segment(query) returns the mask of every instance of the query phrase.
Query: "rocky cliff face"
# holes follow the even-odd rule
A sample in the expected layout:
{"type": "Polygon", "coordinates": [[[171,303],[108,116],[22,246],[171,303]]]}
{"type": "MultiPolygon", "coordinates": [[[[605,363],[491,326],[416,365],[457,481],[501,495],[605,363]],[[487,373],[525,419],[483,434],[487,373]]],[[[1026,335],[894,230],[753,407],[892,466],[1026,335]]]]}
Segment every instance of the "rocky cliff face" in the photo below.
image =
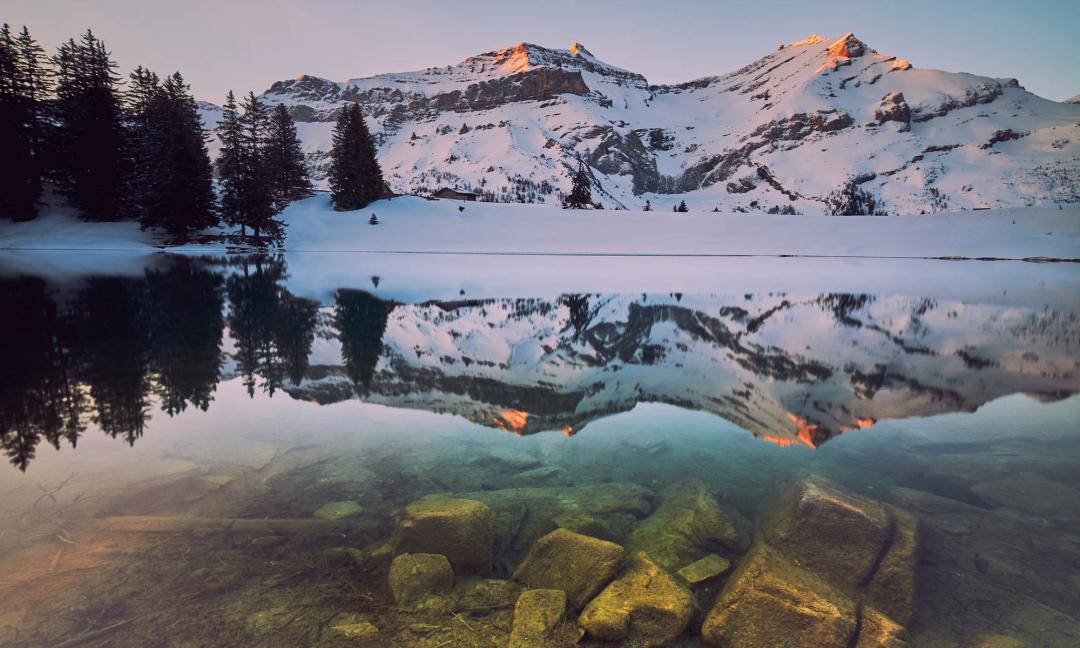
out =
{"type": "MultiPolygon", "coordinates": [[[[447,184],[478,191],[490,200],[558,203],[568,190],[570,174],[580,156],[592,167],[595,199],[608,208],[640,209],[647,199],[659,208],[685,199],[692,209],[752,210],[785,207],[805,214],[826,212],[828,195],[856,178],[874,178],[861,184],[892,214],[1080,200],[1080,105],[1050,102],[1027,92],[1016,81],[914,68],[909,61],[880,54],[850,33],[831,39],[815,36],[788,44],[733,73],[672,85],[650,85],[643,76],[604,63],[578,43],[563,51],[524,43],[470,57],[457,65],[336,82],[309,76],[275,83],[263,96],[268,102],[285,104],[299,123],[311,162],[322,175],[335,111],[345,103],[360,102],[379,144],[381,161],[391,187],[400,192],[429,192],[447,184]],[[994,148],[980,148],[1002,130],[1025,135],[994,148]]],[[[203,116],[212,127],[216,114],[206,109],[203,116]]]]}

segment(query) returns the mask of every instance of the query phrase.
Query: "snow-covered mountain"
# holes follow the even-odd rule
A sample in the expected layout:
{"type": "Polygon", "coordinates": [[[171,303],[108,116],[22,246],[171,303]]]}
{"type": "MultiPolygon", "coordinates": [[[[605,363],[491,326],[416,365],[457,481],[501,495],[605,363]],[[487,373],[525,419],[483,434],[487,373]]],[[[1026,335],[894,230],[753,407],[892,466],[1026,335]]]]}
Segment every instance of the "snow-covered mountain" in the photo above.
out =
{"type": "Polygon", "coordinates": [[[284,387],[295,398],[327,403],[360,396],[367,402],[460,415],[483,425],[523,434],[549,430],[578,431],[593,420],[632,409],[638,402],[660,402],[714,413],[769,441],[816,446],[841,433],[866,428],[878,420],[974,410],[993,399],[1021,391],[1048,401],[1079,391],[1076,316],[1065,311],[862,294],[630,295],[566,295],[558,299],[503,299],[392,305],[384,332],[364,348],[373,349],[368,385],[355,386],[342,363],[341,337],[355,339],[356,331],[337,331],[321,338],[304,381],[284,387]]]}
{"type": "MultiPolygon", "coordinates": [[[[447,185],[482,192],[495,200],[557,203],[568,189],[578,155],[588,163],[595,180],[594,198],[608,208],[641,209],[647,200],[662,209],[684,199],[692,209],[752,210],[788,206],[802,213],[824,213],[826,196],[850,182],[882,199],[889,214],[1080,201],[1080,105],[1054,102],[1029,93],[1015,80],[915,68],[906,60],[880,54],[849,33],[830,40],[814,36],[788,44],[734,72],[675,85],[652,85],[641,75],[602,62],[578,43],[563,51],[525,43],[473,56],[456,65],[335,82],[308,75],[274,84],[262,95],[269,103],[285,103],[298,123],[309,159],[323,174],[336,109],[347,102],[360,102],[379,144],[380,160],[393,191],[423,194],[447,185]]],[[[215,114],[209,106],[203,115],[212,126],[215,114]]]]}

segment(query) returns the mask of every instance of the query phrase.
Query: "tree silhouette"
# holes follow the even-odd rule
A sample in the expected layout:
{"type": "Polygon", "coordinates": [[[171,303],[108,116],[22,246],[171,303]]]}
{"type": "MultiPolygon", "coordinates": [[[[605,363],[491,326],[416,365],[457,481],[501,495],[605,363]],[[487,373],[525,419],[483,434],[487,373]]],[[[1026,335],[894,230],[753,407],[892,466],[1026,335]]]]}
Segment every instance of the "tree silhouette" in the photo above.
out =
{"type": "Polygon", "coordinates": [[[24,278],[0,280],[0,304],[5,312],[16,316],[0,317],[0,356],[4,362],[4,371],[0,373],[0,446],[13,464],[23,471],[35,455],[35,448],[43,439],[58,449],[65,438],[74,447],[85,428],[86,398],[74,379],[70,350],[65,345],[71,334],[42,279],[24,278]]]}
{"type": "Polygon", "coordinates": [[[219,377],[224,320],[223,309],[223,280],[219,274],[195,266],[192,262],[184,260],[173,264],[165,271],[146,272],[146,317],[150,331],[149,368],[154,378],[153,391],[159,399],[161,409],[171,416],[184,411],[189,403],[204,411],[208,410],[219,377]]]}
{"type": "Polygon", "coordinates": [[[342,354],[347,373],[356,386],[369,387],[379,358],[382,353],[382,338],[386,328],[389,314],[393,307],[391,303],[383,301],[364,291],[347,289],[339,289],[335,295],[335,323],[338,329],[342,348],[342,354]]]}
{"type": "Polygon", "coordinates": [[[115,438],[124,438],[130,445],[143,434],[150,410],[148,364],[150,338],[144,305],[145,284],[142,280],[108,277],[89,278],[75,300],[71,321],[77,356],[80,362],[79,376],[89,385],[89,392],[94,402],[93,420],[106,433],[115,438]]]}

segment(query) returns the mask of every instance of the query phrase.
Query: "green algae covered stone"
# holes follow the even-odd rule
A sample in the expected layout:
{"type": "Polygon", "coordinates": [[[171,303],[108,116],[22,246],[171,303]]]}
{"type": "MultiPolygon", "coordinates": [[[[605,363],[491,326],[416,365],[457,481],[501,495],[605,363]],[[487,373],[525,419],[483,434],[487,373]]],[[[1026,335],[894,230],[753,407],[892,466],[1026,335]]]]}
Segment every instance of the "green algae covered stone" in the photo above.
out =
{"type": "Polygon", "coordinates": [[[494,539],[492,514],[488,506],[475,500],[444,497],[425,497],[406,506],[390,543],[395,554],[408,553],[433,553],[445,555],[457,574],[484,574],[490,572],[494,539]]]}
{"type": "Polygon", "coordinates": [[[508,648],[541,648],[560,645],[556,637],[559,626],[565,618],[567,599],[564,591],[551,589],[534,589],[523,592],[515,604],[512,632],[508,648]]]}
{"type": "Polygon", "coordinates": [[[564,529],[557,529],[536,541],[514,574],[513,579],[535,588],[556,589],[563,590],[574,609],[580,609],[617,574],[622,565],[625,551],[620,545],[575,533],[564,529]]]}
{"type": "Polygon", "coordinates": [[[588,634],[597,639],[616,641],[629,640],[647,645],[665,644],[673,641],[685,630],[691,619],[694,608],[694,597],[683,585],[643,553],[639,553],[634,556],[626,570],[585,607],[579,621],[588,634]]]}
{"type": "Polygon", "coordinates": [[[394,558],[389,571],[389,585],[396,603],[400,605],[413,605],[430,595],[449,591],[454,585],[454,575],[450,564],[446,557],[441,555],[420,553],[414,554],[404,553],[394,558]]]}

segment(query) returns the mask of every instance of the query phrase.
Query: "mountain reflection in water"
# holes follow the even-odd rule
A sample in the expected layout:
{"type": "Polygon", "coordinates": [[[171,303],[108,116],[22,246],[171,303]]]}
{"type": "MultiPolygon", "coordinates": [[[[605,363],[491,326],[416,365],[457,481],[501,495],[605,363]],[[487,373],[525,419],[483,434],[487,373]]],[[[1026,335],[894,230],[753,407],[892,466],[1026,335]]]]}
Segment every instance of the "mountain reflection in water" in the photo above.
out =
{"type": "Polygon", "coordinates": [[[408,303],[389,301],[354,286],[336,289],[329,304],[291,294],[283,261],[264,259],[216,265],[180,259],[135,278],[96,276],[56,285],[31,275],[0,279],[0,346],[6,367],[0,381],[0,431],[3,451],[17,468],[26,470],[40,444],[74,447],[90,425],[134,445],[158,415],[212,407],[218,382],[240,376],[249,396],[259,391],[323,403],[359,398],[371,403],[459,415],[479,424],[523,435],[552,429],[574,434],[591,422],[651,401],[715,413],[769,442],[816,447],[840,433],[871,427],[876,421],[975,409],[998,397],[1023,392],[1042,400],[1057,400],[1080,390],[1080,318],[1072,310],[982,304],[883,294],[739,294],[735,285],[721,294],[566,294],[554,299],[516,298],[408,303]]]}

